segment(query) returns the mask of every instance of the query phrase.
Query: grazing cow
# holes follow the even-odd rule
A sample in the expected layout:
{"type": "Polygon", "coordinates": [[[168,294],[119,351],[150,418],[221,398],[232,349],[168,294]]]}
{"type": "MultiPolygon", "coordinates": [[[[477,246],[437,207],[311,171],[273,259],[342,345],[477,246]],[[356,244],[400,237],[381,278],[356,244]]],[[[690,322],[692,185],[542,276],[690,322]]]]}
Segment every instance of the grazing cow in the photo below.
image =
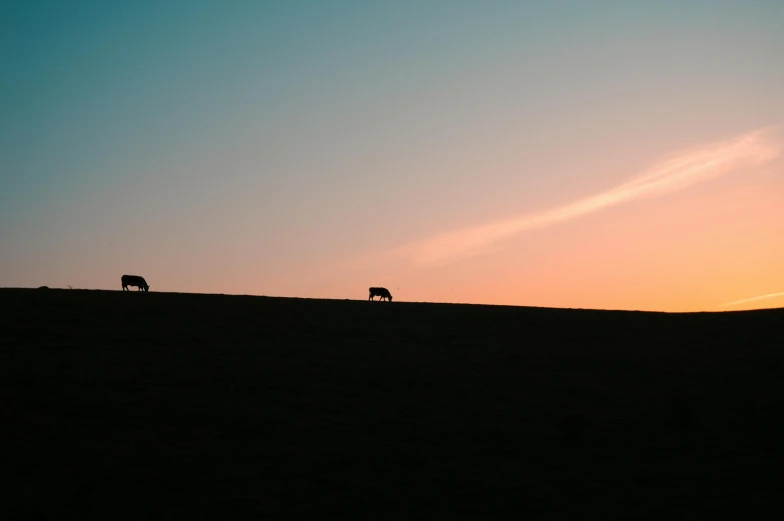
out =
{"type": "Polygon", "coordinates": [[[380,287],[370,287],[369,290],[369,300],[374,300],[375,295],[380,297],[379,301],[386,299],[390,302],[392,301],[392,296],[387,288],[380,287]]]}
{"type": "Polygon", "coordinates": [[[129,291],[128,286],[136,286],[139,291],[149,291],[149,286],[144,278],[140,276],[132,275],[122,275],[122,285],[123,291],[129,291]]]}

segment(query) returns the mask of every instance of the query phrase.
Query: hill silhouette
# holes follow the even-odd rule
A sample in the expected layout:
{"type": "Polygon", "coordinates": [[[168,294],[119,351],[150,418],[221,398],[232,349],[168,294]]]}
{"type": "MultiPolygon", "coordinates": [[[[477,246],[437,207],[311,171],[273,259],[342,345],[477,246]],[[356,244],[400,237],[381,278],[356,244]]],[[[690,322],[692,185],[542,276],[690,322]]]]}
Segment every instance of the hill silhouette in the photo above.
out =
{"type": "Polygon", "coordinates": [[[581,518],[592,513],[605,519],[773,518],[782,484],[784,421],[784,355],[781,342],[784,311],[676,314],[486,306],[349,301],[109,291],[0,289],[0,438],[4,452],[3,519],[412,519],[581,518]]]}

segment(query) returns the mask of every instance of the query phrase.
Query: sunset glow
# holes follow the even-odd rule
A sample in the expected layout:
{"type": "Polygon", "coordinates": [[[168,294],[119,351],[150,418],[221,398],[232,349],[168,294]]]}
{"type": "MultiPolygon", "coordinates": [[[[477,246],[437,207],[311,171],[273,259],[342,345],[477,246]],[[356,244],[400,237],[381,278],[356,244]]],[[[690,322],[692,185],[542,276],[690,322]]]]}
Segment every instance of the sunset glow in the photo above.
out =
{"type": "Polygon", "coordinates": [[[784,298],[784,292],[777,292],[779,293],[774,293],[740,300],[723,304],[721,307],[735,307],[743,304],[747,304],[763,300],[778,299],[784,298]]]}
{"type": "Polygon", "coordinates": [[[357,1],[225,4],[196,1],[124,4],[121,17],[112,2],[46,5],[7,1],[0,9],[0,32],[3,36],[0,135],[0,287],[119,289],[122,274],[143,275],[154,292],[198,292],[366,300],[368,286],[389,287],[395,302],[415,301],[670,311],[722,311],[784,305],[784,66],[784,2],[464,2],[392,2],[382,5],[357,1]]]}
{"type": "Polygon", "coordinates": [[[440,265],[460,257],[479,254],[498,241],[525,231],[555,224],[615,205],[629,202],[642,198],[660,196],[687,188],[695,184],[705,182],[746,164],[759,165],[775,159],[781,150],[781,141],[770,136],[770,130],[760,130],[739,137],[727,143],[716,144],[681,154],[660,164],[654,165],[650,170],[611,190],[555,209],[447,233],[400,248],[394,252],[419,265],[440,265]]]}

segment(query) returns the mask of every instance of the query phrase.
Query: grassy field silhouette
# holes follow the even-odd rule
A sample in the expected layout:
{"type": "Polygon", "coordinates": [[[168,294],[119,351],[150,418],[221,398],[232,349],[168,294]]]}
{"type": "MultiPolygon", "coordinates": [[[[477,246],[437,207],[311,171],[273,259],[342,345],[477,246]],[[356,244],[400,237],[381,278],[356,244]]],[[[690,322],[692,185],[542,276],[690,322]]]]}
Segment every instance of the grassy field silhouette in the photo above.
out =
{"type": "Polygon", "coordinates": [[[0,289],[0,386],[2,394],[3,519],[412,519],[581,518],[589,514],[618,519],[688,519],[739,516],[749,518],[777,517],[779,492],[783,487],[784,384],[783,311],[677,314],[462,305],[399,303],[112,291],[0,289]]]}

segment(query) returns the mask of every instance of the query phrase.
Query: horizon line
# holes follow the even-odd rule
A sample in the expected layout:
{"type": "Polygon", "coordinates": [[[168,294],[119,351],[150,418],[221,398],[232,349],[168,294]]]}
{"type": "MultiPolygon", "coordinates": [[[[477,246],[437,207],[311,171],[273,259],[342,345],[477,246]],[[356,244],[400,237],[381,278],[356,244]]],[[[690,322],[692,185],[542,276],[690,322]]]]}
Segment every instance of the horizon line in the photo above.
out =
{"type": "MultiPolygon", "coordinates": [[[[425,301],[414,301],[397,300],[388,304],[422,304],[445,305],[485,306],[545,309],[572,311],[594,311],[611,312],[675,314],[718,313],[725,313],[728,311],[715,311],[705,310],[683,311],[648,310],[625,308],[605,308],[545,306],[526,304],[510,304],[467,302],[425,301]]],[[[272,295],[241,293],[226,293],[179,291],[166,291],[144,292],[135,291],[125,292],[119,289],[99,288],[85,288],[47,287],[48,290],[63,291],[86,291],[103,292],[153,294],[199,295],[213,296],[270,298],[285,299],[320,300],[368,302],[365,298],[289,296],[283,295],[272,295]]],[[[728,306],[753,301],[784,296],[784,292],[779,292],[723,304],[717,307],[728,306]]],[[[12,290],[39,291],[40,286],[6,286],[0,287],[0,291],[12,290]]],[[[784,305],[777,308],[756,308],[748,310],[738,310],[738,312],[767,310],[772,309],[784,309],[784,305]]]]}

